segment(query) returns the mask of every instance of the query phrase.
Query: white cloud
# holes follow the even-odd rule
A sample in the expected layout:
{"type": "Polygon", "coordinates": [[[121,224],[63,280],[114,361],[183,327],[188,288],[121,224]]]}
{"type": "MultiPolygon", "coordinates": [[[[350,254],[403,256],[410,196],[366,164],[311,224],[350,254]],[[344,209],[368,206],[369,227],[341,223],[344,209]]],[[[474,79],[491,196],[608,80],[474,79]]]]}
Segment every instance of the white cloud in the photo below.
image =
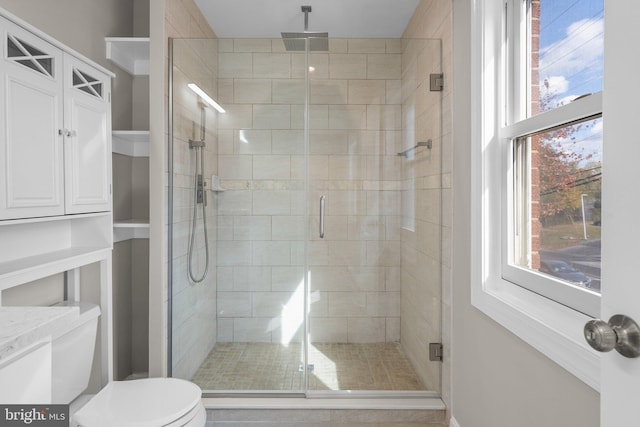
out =
{"type": "Polygon", "coordinates": [[[552,76],[544,79],[541,84],[548,93],[553,94],[561,94],[567,92],[569,88],[569,83],[567,79],[563,76],[552,76]]]}
{"type": "Polygon", "coordinates": [[[540,50],[540,77],[542,81],[546,78],[562,76],[568,79],[573,75],[586,70],[592,72],[602,69],[603,36],[604,23],[602,18],[598,19],[585,19],[573,23],[567,28],[566,37],[540,50]]]}

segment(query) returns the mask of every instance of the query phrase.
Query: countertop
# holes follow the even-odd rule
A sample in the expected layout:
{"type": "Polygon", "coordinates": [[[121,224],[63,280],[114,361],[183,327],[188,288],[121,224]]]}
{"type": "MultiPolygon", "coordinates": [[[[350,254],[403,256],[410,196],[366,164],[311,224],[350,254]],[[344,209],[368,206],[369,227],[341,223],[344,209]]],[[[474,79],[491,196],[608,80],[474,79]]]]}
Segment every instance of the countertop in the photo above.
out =
{"type": "Polygon", "coordinates": [[[0,307],[0,363],[9,358],[13,354],[37,342],[50,339],[56,332],[72,323],[79,315],[79,307],[72,306],[37,307],[0,307]]]}

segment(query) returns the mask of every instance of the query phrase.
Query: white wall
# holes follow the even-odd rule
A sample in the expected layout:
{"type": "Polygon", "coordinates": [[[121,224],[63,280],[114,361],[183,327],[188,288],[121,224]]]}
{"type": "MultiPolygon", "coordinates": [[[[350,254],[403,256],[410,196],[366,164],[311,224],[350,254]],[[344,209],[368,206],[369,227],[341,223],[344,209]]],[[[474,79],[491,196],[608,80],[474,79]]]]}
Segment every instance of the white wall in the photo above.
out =
{"type": "Polygon", "coordinates": [[[453,115],[454,119],[453,186],[453,276],[452,413],[461,427],[536,427],[541,426],[594,427],[599,425],[599,394],[470,305],[470,231],[469,227],[470,209],[470,109],[470,21],[471,0],[454,0],[454,80],[453,115]]]}

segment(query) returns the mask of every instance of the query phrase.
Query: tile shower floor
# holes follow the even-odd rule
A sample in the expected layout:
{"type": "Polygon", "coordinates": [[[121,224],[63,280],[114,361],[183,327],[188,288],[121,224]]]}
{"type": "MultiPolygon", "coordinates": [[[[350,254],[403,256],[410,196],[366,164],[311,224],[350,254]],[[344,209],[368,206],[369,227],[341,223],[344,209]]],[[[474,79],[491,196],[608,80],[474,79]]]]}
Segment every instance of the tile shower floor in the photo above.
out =
{"type": "MultiPolygon", "coordinates": [[[[309,350],[309,364],[314,366],[309,373],[309,390],[387,390],[426,391],[398,343],[351,344],[341,343],[323,344],[318,343],[311,346],[309,350]]],[[[283,345],[271,343],[218,343],[196,373],[192,381],[205,390],[275,390],[304,391],[303,373],[301,363],[302,348],[300,344],[283,345]]]]}

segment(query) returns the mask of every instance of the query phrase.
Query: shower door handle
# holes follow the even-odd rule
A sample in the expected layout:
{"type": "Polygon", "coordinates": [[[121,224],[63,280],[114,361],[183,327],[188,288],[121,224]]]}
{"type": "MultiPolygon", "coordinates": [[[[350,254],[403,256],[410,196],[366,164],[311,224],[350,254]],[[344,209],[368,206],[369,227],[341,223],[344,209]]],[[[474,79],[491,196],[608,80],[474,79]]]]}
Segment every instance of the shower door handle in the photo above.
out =
{"type": "Polygon", "coordinates": [[[325,197],[324,195],[320,197],[320,201],[319,220],[319,236],[320,238],[324,238],[324,227],[325,205],[325,197]]]}

